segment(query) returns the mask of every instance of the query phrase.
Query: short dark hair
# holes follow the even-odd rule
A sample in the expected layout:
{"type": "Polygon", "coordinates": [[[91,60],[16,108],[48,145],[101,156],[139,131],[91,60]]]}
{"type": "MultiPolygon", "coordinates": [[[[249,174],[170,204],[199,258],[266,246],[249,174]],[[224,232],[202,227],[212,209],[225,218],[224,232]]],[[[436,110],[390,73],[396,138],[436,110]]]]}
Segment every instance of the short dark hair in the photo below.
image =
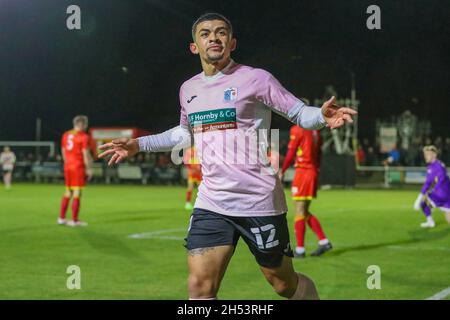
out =
{"type": "Polygon", "coordinates": [[[221,14],[217,13],[206,13],[197,18],[196,20],[193,24],[192,27],[192,39],[195,40],[195,35],[196,29],[198,24],[205,21],[218,20],[225,22],[230,31],[231,35],[233,33],[233,29],[230,21],[226,17],[221,14]]]}

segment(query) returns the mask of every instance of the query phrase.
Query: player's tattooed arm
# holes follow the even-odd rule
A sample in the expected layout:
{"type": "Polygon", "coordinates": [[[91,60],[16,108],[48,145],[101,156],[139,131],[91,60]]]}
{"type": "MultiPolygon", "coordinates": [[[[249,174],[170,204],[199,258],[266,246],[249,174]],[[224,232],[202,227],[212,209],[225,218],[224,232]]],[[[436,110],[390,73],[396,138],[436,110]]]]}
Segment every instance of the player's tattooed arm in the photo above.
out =
{"type": "Polygon", "coordinates": [[[188,254],[191,256],[199,255],[203,255],[206,252],[212,250],[214,250],[215,247],[206,247],[204,248],[199,248],[188,250],[188,254]]]}

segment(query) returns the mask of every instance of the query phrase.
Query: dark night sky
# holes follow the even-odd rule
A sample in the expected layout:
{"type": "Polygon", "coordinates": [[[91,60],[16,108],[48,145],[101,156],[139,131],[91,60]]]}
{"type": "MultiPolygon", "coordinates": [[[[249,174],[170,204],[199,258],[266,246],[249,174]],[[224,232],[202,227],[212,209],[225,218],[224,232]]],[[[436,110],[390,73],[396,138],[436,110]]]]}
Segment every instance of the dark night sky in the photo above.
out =
{"type": "MultiPolygon", "coordinates": [[[[449,122],[450,80],[450,3],[446,1],[418,0],[383,1],[348,0],[336,1],[229,1],[139,0],[0,0],[0,140],[34,140],[36,116],[43,119],[43,140],[59,140],[60,134],[71,126],[71,120],[75,114],[88,114],[91,126],[136,126],[155,132],[177,125],[179,118],[178,90],[182,82],[201,71],[199,59],[188,51],[191,24],[197,16],[207,11],[218,11],[229,17],[234,27],[239,46],[233,56],[236,61],[270,71],[290,90],[298,96],[311,98],[322,97],[326,85],[333,84],[341,97],[349,97],[351,71],[355,73],[357,93],[360,101],[360,133],[373,138],[376,117],[388,118],[409,109],[421,117],[431,119],[434,133],[450,136],[449,122]],[[80,5],[82,12],[82,31],[69,31],[66,27],[66,7],[71,4],[80,5]],[[371,31],[366,28],[366,7],[374,3],[381,7],[382,30],[371,31]],[[127,75],[121,71],[122,65],[129,69],[127,75]]],[[[273,126],[287,129],[291,124],[276,117],[273,126]]]]}

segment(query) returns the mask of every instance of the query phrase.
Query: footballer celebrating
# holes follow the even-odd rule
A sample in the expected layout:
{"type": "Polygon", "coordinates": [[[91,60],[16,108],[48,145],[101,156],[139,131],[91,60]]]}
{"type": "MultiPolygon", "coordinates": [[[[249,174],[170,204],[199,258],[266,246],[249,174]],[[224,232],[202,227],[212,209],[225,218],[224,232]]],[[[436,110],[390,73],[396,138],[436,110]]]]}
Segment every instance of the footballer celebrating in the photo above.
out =
{"type": "Polygon", "coordinates": [[[92,158],[89,149],[89,135],[85,132],[88,126],[88,118],[82,114],[73,118],[73,129],[65,132],[62,137],[61,143],[63,162],[64,160],[64,172],[66,189],[61,201],[60,212],[57,222],[61,225],[66,225],[74,227],[87,225],[87,223],[79,220],[79,214],[82,190],[85,185],[86,181],[91,179],[92,175],[92,158]],[[72,198],[72,220],[66,221],[66,211],[72,198]]]}
{"type": "MultiPolygon", "coordinates": [[[[254,256],[263,274],[278,295],[291,299],[319,299],[313,280],[305,275],[294,271],[292,260],[293,253],[289,245],[289,233],[286,219],[287,207],[283,189],[277,173],[264,173],[268,164],[260,160],[240,162],[234,157],[236,150],[245,147],[241,144],[229,143],[240,133],[252,134],[270,128],[272,110],[306,129],[318,129],[327,125],[332,128],[340,127],[346,122],[352,122],[351,116],[357,113],[353,109],[336,106],[334,96],[320,108],[307,106],[282,86],[269,72],[237,63],[231,59],[231,52],[235,50],[237,44],[230,21],[220,14],[210,13],[201,16],[193,24],[190,51],[199,56],[203,71],[183,83],[179,93],[181,109],[179,126],[162,133],[134,139],[118,139],[99,147],[104,151],[99,157],[111,156],[109,164],[116,164],[140,151],[155,152],[190,146],[192,136],[201,162],[203,180],[199,187],[186,239],[188,271],[188,290],[190,299],[216,299],[221,282],[239,239],[243,239],[254,256]]],[[[244,149],[243,154],[253,156],[244,149]]]]}
{"type": "Polygon", "coordinates": [[[295,157],[295,166],[296,170],[291,189],[292,195],[295,205],[295,222],[294,226],[297,244],[294,253],[294,257],[299,258],[305,257],[305,246],[304,248],[306,224],[310,227],[317,236],[319,240],[319,248],[310,254],[313,256],[319,256],[332,248],[331,244],[325,235],[318,219],[311,213],[309,209],[312,199],[316,198],[319,181],[319,172],[321,157],[321,153],[322,139],[318,130],[306,130],[294,124],[290,130],[290,140],[288,146],[288,150],[280,174],[281,180],[285,172],[288,169],[295,157]]]}
{"type": "Polygon", "coordinates": [[[418,197],[415,202],[414,207],[415,210],[422,210],[426,218],[425,222],[421,224],[421,227],[426,228],[431,228],[435,227],[435,222],[431,215],[432,208],[438,208],[445,213],[447,221],[450,225],[450,180],[446,170],[445,164],[440,161],[437,157],[438,151],[434,145],[430,145],[423,148],[423,152],[426,163],[428,164],[426,180],[418,197]]]}

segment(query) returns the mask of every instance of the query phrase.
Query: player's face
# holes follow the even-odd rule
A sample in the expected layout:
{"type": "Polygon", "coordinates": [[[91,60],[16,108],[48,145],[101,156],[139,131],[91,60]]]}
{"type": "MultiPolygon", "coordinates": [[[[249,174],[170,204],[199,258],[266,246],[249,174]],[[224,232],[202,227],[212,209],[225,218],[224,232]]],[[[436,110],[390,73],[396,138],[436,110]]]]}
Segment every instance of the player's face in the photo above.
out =
{"type": "Polygon", "coordinates": [[[424,156],[426,164],[427,163],[432,163],[436,158],[436,153],[432,151],[424,151],[424,156]]]}
{"type": "Polygon", "coordinates": [[[209,63],[213,63],[228,60],[232,51],[236,48],[236,39],[232,38],[232,35],[225,22],[220,20],[213,20],[209,21],[204,21],[197,25],[195,35],[195,43],[191,43],[190,48],[192,53],[199,54],[201,59],[209,63]]]}
{"type": "Polygon", "coordinates": [[[87,130],[88,124],[84,122],[79,122],[76,124],[76,128],[81,131],[85,131],[87,130]]]}

